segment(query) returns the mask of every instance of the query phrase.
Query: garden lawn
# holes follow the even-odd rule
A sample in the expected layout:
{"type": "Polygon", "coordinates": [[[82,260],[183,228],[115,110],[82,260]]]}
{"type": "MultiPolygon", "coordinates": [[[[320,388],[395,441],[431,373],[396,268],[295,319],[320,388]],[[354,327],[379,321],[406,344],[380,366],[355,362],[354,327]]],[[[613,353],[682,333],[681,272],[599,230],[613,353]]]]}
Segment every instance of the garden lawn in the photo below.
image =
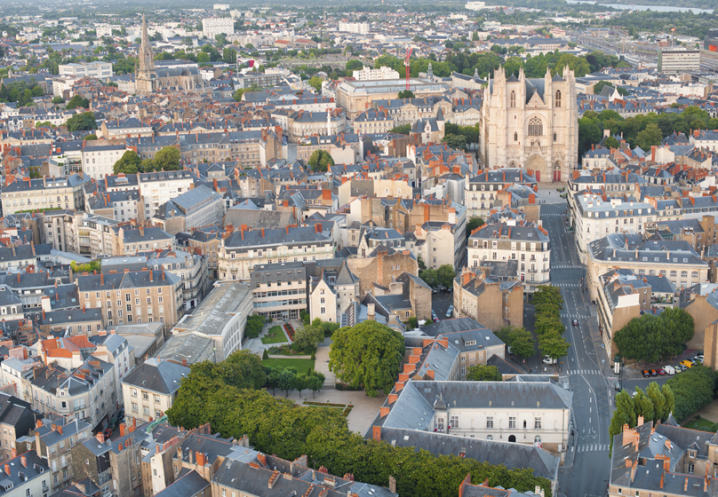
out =
{"type": "Polygon", "coordinates": [[[272,326],[268,331],[267,335],[261,338],[262,344],[271,344],[286,343],[287,339],[283,331],[280,326],[272,326]]]}
{"type": "Polygon", "coordinates": [[[716,432],[716,424],[713,423],[705,419],[693,419],[685,424],[683,427],[691,429],[699,430],[703,431],[716,432]]]}
{"type": "Polygon", "coordinates": [[[308,359],[273,359],[269,358],[262,361],[263,366],[284,369],[290,367],[295,367],[298,373],[306,373],[309,368],[314,369],[314,360],[308,359]]]}

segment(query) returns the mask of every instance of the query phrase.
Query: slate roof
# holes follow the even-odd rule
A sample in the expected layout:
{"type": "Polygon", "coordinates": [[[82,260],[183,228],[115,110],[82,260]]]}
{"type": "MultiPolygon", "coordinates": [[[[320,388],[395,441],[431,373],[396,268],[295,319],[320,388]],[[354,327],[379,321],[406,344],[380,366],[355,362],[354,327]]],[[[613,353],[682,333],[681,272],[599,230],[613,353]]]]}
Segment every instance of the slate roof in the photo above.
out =
{"type": "Polygon", "coordinates": [[[127,374],[122,381],[123,383],[161,394],[167,395],[175,393],[180,387],[181,380],[190,373],[190,368],[179,365],[169,361],[163,361],[156,358],[150,358],[127,374]]]}

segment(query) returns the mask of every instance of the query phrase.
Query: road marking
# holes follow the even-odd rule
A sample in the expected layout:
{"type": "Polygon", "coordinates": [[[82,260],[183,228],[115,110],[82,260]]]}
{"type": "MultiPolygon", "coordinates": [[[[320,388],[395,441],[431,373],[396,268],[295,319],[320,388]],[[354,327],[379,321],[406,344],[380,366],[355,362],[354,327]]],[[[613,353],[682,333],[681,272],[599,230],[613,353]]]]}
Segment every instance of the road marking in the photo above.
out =
{"type": "Polygon", "coordinates": [[[602,374],[600,370],[590,369],[580,369],[576,370],[570,371],[567,373],[570,375],[600,375],[602,374]]]}

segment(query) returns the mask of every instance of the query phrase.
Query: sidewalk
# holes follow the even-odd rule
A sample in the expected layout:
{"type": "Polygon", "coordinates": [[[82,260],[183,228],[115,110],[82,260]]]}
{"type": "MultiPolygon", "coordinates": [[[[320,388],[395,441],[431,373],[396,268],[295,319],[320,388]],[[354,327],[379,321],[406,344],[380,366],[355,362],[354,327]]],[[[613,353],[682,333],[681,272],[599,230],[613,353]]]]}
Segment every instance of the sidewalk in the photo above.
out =
{"type": "Polygon", "coordinates": [[[314,369],[317,371],[322,373],[325,377],[324,388],[334,388],[336,381],[335,375],[328,369],[330,347],[320,345],[317,349],[315,356],[316,359],[314,369]]]}

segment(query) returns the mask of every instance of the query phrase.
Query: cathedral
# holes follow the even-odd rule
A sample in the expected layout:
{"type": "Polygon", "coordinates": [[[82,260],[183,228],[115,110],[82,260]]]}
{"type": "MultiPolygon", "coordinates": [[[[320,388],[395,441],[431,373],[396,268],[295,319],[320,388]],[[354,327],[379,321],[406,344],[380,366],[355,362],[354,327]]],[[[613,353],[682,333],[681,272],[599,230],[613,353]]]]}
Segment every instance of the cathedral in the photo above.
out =
{"type": "Polygon", "coordinates": [[[204,87],[202,77],[197,66],[191,67],[168,67],[156,68],[150,42],[145,17],[143,13],[141,44],[138,55],[138,66],[135,70],[135,93],[141,95],[146,95],[164,89],[174,89],[189,92],[199,91],[204,87]]]}
{"type": "Polygon", "coordinates": [[[480,122],[480,140],[482,157],[486,168],[519,167],[534,171],[537,181],[544,183],[567,181],[570,173],[578,162],[578,123],[574,72],[565,66],[562,75],[551,76],[549,69],[544,78],[526,78],[522,67],[518,77],[511,75],[508,79],[502,66],[494,72],[494,78],[489,80],[482,104],[480,122]]]}

